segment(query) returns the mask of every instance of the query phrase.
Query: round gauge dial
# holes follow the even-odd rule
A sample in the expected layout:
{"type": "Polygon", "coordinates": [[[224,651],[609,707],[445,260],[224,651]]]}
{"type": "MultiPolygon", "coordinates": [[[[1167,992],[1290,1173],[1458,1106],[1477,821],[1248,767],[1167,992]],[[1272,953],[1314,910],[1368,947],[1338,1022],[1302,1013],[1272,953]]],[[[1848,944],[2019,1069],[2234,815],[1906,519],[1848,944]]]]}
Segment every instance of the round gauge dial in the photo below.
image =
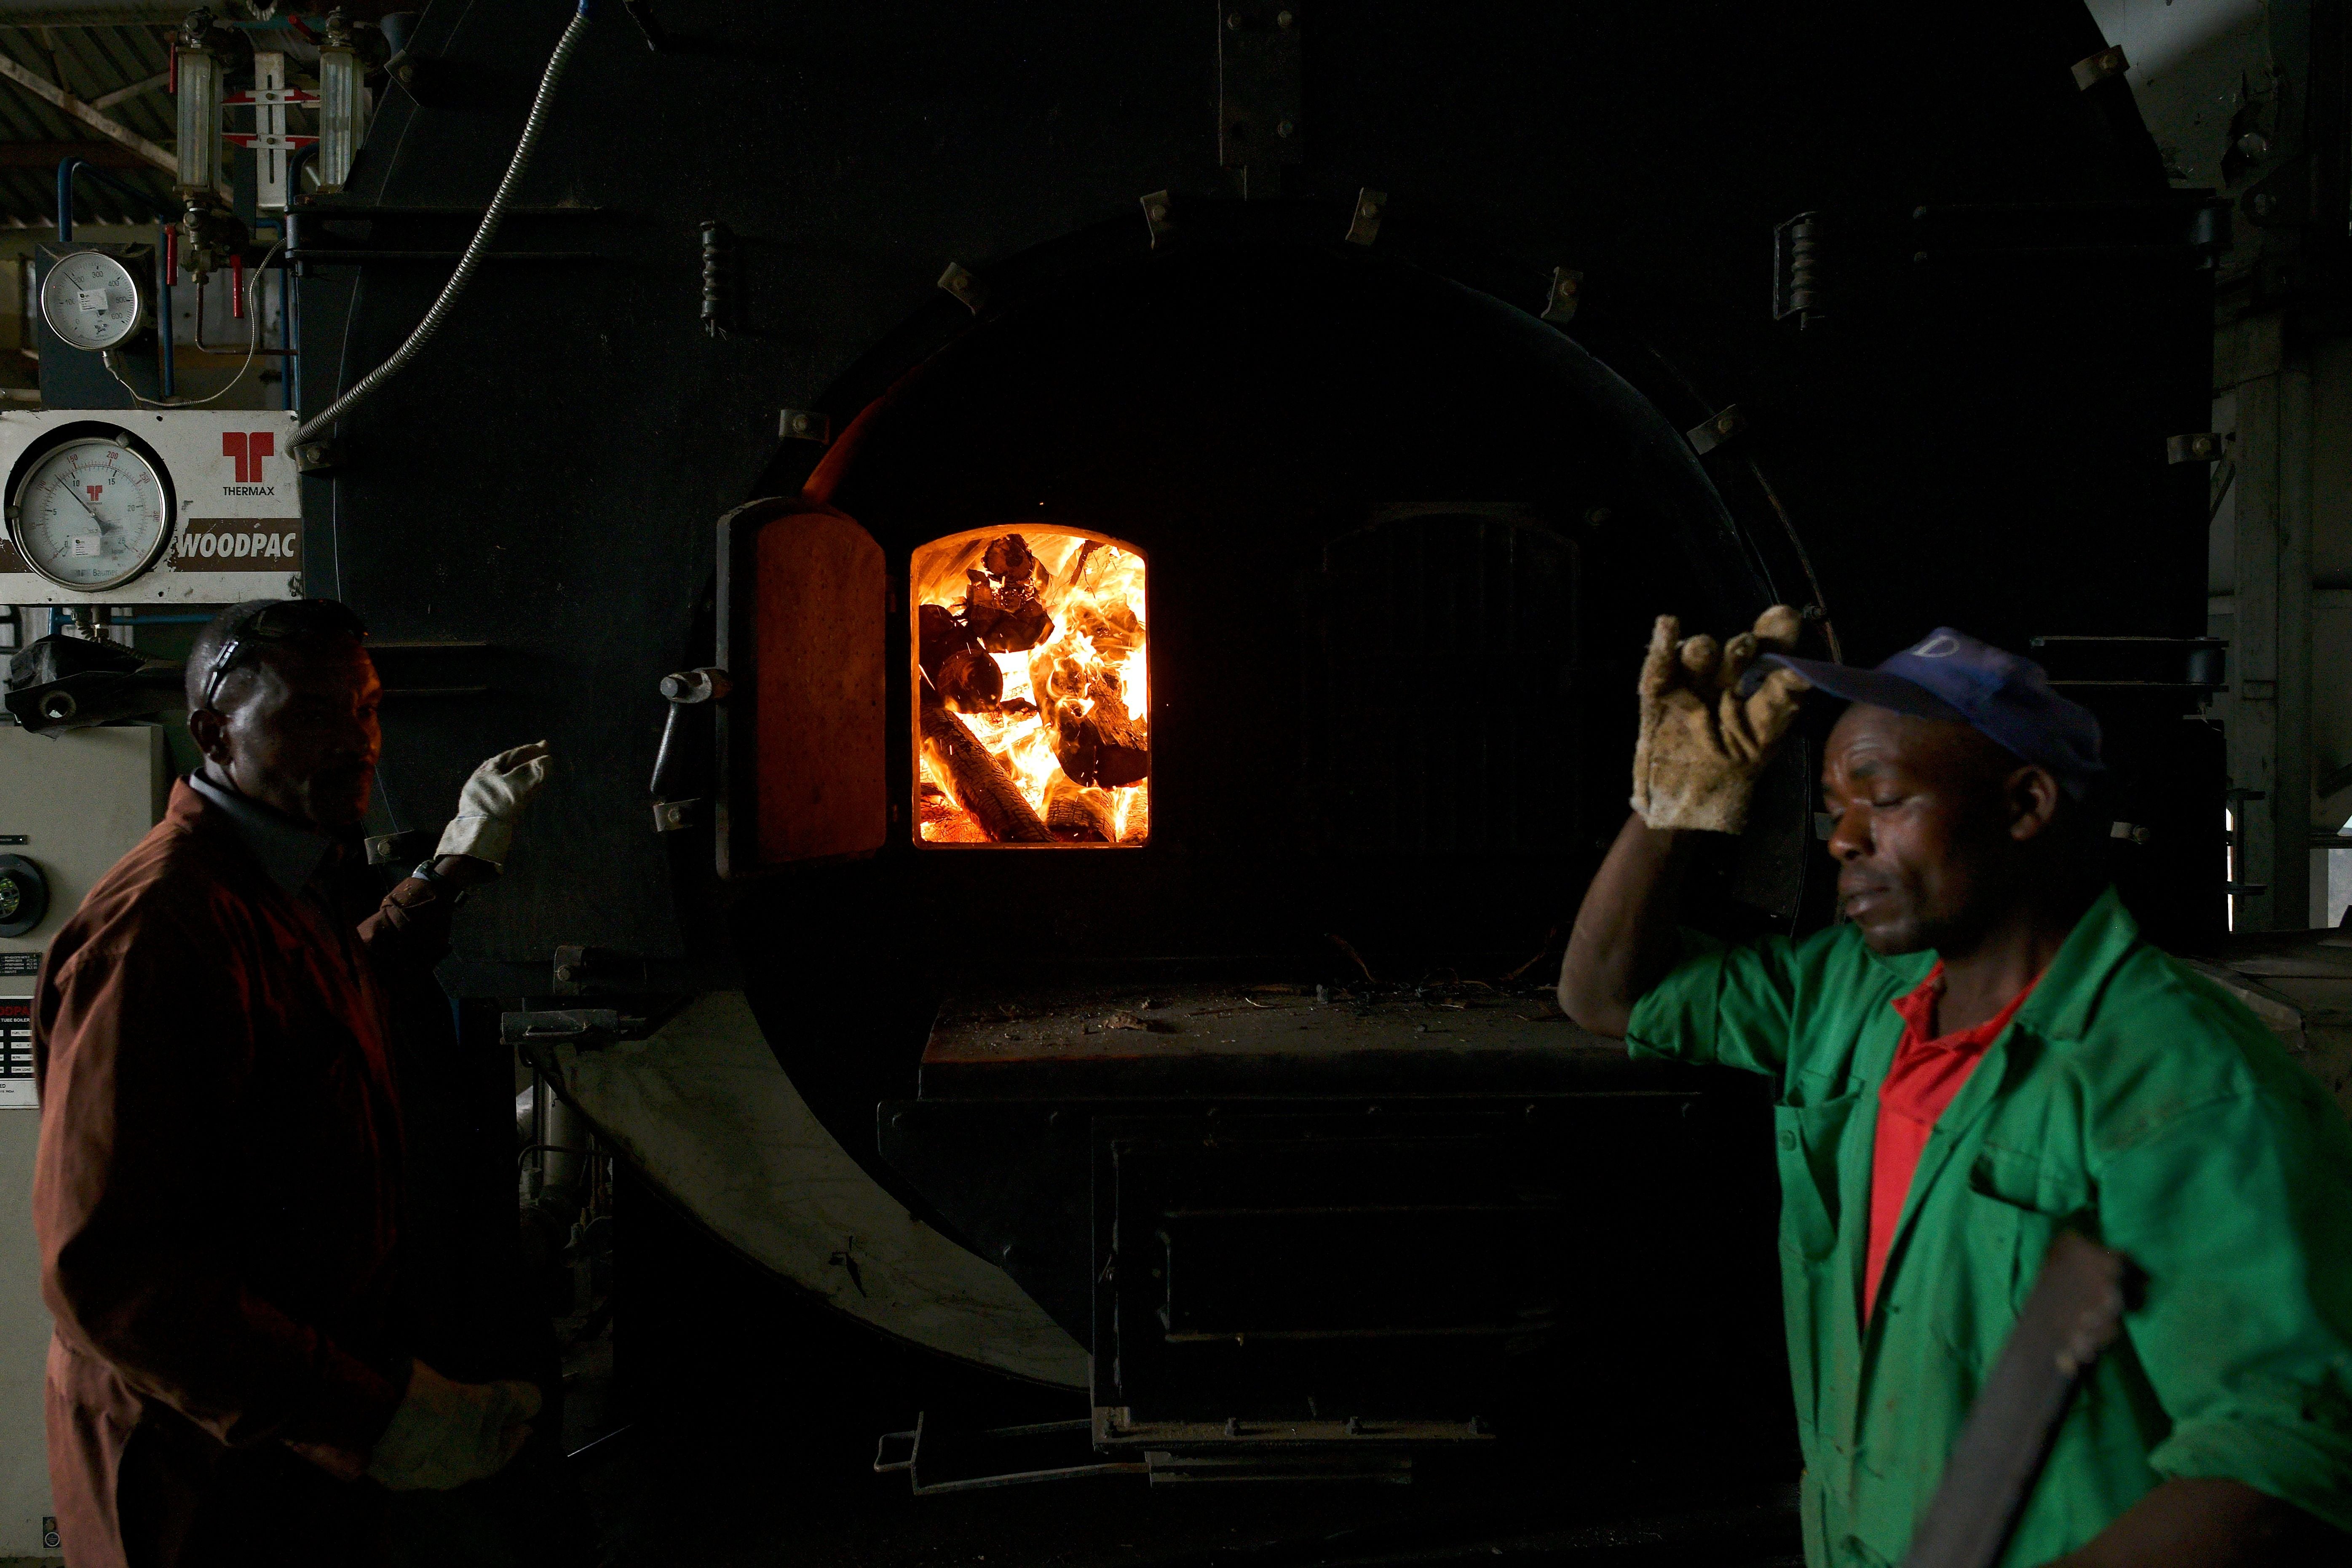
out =
{"type": "Polygon", "coordinates": [[[115,439],[95,437],[68,441],[38,455],[21,471],[9,500],[8,522],[11,541],[35,572],[64,586],[87,590],[109,589],[139,575],[157,560],[168,538],[169,507],[162,480],[145,456],[115,439]]]}
{"type": "Polygon", "coordinates": [[[118,347],[134,334],[145,320],[145,300],[136,276],[120,259],[100,251],[80,251],[61,256],[46,270],[40,290],[42,314],[53,333],[69,347],[95,351],[118,347]]]}

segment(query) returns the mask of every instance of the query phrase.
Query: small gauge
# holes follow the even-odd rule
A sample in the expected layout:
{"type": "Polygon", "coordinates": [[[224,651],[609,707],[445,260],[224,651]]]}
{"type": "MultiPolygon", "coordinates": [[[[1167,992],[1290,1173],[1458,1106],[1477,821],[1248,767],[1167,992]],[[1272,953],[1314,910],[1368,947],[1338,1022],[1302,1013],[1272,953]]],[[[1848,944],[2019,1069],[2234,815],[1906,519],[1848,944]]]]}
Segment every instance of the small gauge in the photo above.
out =
{"type": "Polygon", "coordinates": [[[7,519],[10,540],[35,572],[66,587],[93,591],[114,587],[142,574],[157,561],[169,537],[170,506],[163,483],[147,458],[115,437],[90,437],[67,441],[36,456],[21,471],[9,499],[7,519]]]}
{"type": "Polygon", "coordinates": [[[40,291],[41,310],[53,334],[68,346],[91,352],[114,348],[127,342],[146,321],[146,301],[136,275],[118,258],[102,251],[70,252],[55,259],[43,277],[40,291]]]}
{"type": "Polygon", "coordinates": [[[48,886],[39,866],[29,859],[13,855],[0,855],[0,937],[20,936],[38,926],[48,910],[48,886]]]}

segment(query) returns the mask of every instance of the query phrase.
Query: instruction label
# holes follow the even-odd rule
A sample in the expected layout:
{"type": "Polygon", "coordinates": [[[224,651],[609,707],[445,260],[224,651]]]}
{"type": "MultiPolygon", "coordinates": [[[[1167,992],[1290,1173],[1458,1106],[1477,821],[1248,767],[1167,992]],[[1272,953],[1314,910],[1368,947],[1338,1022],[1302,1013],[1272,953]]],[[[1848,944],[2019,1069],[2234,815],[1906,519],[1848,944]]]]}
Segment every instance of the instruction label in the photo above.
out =
{"type": "Polygon", "coordinates": [[[32,999],[0,997],[0,1108],[37,1108],[32,1037],[32,999]]]}

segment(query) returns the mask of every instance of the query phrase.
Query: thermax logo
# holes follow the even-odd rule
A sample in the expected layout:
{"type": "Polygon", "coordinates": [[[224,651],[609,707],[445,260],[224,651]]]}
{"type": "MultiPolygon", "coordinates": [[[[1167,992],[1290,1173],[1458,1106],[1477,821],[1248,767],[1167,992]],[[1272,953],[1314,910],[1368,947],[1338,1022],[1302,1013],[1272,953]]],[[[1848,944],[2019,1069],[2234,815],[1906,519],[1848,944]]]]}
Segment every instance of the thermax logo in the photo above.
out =
{"type": "Polygon", "coordinates": [[[228,431],[222,434],[222,453],[235,461],[236,483],[242,485],[264,483],[265,460],[275,455],[275,437],[273,432],[252,432],[228,431]]]}

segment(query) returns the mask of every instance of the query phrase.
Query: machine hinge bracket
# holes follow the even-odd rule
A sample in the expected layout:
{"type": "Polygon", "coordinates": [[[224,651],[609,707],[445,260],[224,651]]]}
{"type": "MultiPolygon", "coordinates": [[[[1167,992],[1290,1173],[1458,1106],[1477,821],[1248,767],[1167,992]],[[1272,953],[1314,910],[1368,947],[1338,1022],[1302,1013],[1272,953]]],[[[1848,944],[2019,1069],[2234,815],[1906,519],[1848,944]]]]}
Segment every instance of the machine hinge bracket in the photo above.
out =
{"type": "Polygon", "coordinates": [[[829,416],[821,411],[789,407],[780,410],[779,438],[810,441],[821,446],[829,445],[832,436],[829,416]]]}
{"type": "Polygon", "coordinates": [[[1171,191],[1163,189],[1139,197],[1139,205],[1146,219],[1151,248],[1157,249],[1173,235],[1174,228],[1171,191]]]}
{"type": "Polygon", "coordinates": [[[1774,263],[1772,317],[1777,321],[1797,315],[1802,326],[1822,312],[1824,300],[1822,288],[1820,247],[1825,225],[1821,212],[1807,211],[1784,221],[1773,230],[1774,263]]]}
{"type": "Polygon", "coordinates": [[[2072,73],[2078,89],[2087,89],[2108,79],[2125,75],[2130,67],[2121,46],[2113,46],[2079,61],[2072,67],[2072,73]]]}
{"type": "Polygon", "coordinates": [[[1387,199],[1386,192],[1366,187],[1360,190],[1345,237],[1348,243],[1369,247],[1376,241],[1387,199]]]}
{"type": "Polygon", "coordinates": [[[1245,195],[1267,195],[1276,169],[1302,162],[1301,118],[1303,73],[1297,0],[1221,0],[1218,7],[1219,152],[1221,167],[1244,173],[1245,195]]]}
{"type": "Polygon", "coordinates": [[[2170,464],[2213,461],[2221,456],[2223,444],[2221,436],[2212,431],[2173,436],[2167,440],[2167,460],[2170,464]]]}
{"type": "Polygon", "coordinates": [[[937,287],[957,299],[976,315],[984,308],[988,296],[988,287],[978,276],[961,265],[950,261],[937,280],[937,287]]]}
{"type": "Polygon", "coordinates": [[[1716,415],[1686,432],[1686,438],[1695,454],[1703,456],[1724,445],[1745,431],[1748,421],[1743,412],[1736,405],[1727,405],[1716,415]]]}
{"type": "Polygon", "coordinates": [[[1574,319],[1580,302],[1580,294],[1584,275],[1580,270],[1557,266],[1553,270],[1546,305],[1541,313],[1541,319],[1558,325],[1565,325],[1574,319]]]}

